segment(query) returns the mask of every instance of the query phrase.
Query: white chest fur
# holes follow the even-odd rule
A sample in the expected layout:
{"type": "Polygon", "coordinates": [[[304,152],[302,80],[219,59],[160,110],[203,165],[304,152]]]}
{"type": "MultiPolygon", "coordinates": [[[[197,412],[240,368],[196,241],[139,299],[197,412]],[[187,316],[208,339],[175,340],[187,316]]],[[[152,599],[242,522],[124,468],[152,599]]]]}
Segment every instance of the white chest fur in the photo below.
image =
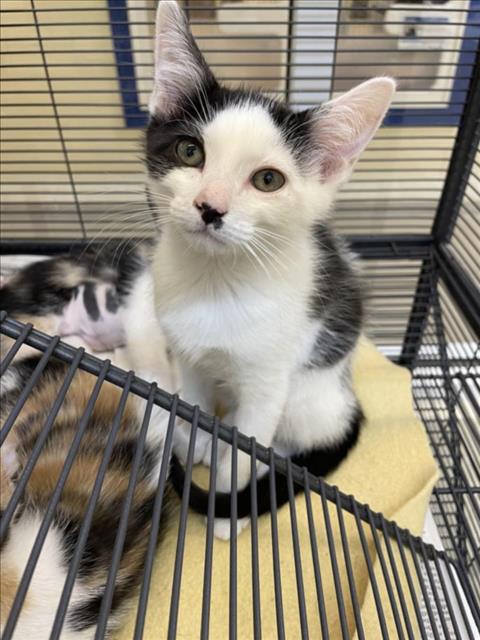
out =
{"type": "Polygon", "coordinates": [[[240,260],[214,259],[194,254],[173,255],[172,250],[173,244],[164,237],[159,245],[154,261],[155,303],[158,318],[174,349],[180,354],[195,361],[212,358],[212,352],[220,352],[231,358],[253,362],[266,356],[287,359],[295,358],[295,353],[304,349],[304,336],[311,324],[307,312],[307,304],[312,282],[311,260],[308,252],[304,251],[294,268],[286,269],[284,274],[266,273],[240,260]]]}

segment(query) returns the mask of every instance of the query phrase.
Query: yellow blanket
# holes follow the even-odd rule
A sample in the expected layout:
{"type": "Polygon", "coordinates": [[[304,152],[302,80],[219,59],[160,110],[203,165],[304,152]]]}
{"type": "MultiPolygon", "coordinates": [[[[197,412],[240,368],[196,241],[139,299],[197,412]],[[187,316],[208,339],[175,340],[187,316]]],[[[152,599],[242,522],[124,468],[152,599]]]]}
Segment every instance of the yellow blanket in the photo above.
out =
{"type": "MultiPolygon", "coordinates": [[[[437,477],[437,471],[422,424],[413,413],[409,372],[389,362],[365,338],[358,347],[354,368],[355,388],[367,419],[358,444],[340,468],[328,477],[329,482],[364,503],[417,534],[421,532],[429,497],[437,477]]],[[[200,636],[205,540],[205,525],[202,517],[190,513],[188,524],[182,576],[177,638],[189,640],[200,636]]],[[[171,588],[176,545],[176,525],[169,533],[155,561],[144,638],[148,640],[162,640],[167,637],[171,588]]],[[[278,513],[282,595],[286,637],[298,639],[301,635],[289,508],[286,504],[278,513]]],[[[361,610],[361,621],[366,639],[371,640],[381,637],[381,630],[356,523],[350,514],[344,513],[344,519],[357,595],[361,610]]],[[[229,543],[215,539],[214,546],[209,638],[222,640],[228,637],[229,605],[229,543]]],[[[267,640],[277,637],[270,516],[260,517],[258,524],[262,637],[267,640]]],[[[250,530],[248,526],[237,539],[237,633],[240,640],[252,638],[251,546],[250,530]]],[[[296,497],[296,505],[309,633],[311,639],[321,638],[320,622],[304,494],[296,497]]],[[[320,497],[312,493],[312,499],[326,610],[330,638],[336,640],[342,637],[320,497]]],[[[342,548],[336,506],[329,505],[350,636],[357,634],[342,548]]],[[[381,567],[376,556],[374,543],[367,524],[364,528],[366,541],[374,559],[374,571],[385,614],[385,622],[393,637],[397,637],[381,567]]],[[[130,618],[117,640],[132,638],[136,610],[132,610],[130,618]]],[[[398,607],[401,612],[392,573],[389,569],[398,607]]],[[[408,593],[404,574],[400,570],[399,577],[408,593]]],[[[415,632],[414,614],[411,610],[410,615],[415,632]]],[[[406,595],[407,607],[411,609],[411,603],[406,595]]],[[[382,546],[389,567],[388,555],[382,546]]]]}

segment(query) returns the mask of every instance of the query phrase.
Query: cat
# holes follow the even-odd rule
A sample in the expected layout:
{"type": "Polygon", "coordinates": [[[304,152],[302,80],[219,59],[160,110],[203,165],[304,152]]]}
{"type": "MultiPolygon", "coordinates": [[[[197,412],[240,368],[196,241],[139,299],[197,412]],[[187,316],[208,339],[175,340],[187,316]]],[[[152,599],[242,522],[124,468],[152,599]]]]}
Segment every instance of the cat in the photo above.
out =
{"type": "MultiPolygon", "coordinates": [[[[78,335],[92,351],[110,350],[125,343],[125,339],[121,311],[136,279],[148,267],[150,242],[138,243],[130,242],[109,242],[99,247],[92,247],[72,249],[70,253],[43,260],[35,260],[2,279],[0,287],[0,308],[16,319],[25,323],[32,322],[37,329],[62,336],[78,335]]],[[[11,344],[8,338],[0,336],[0,353],[2,357],[11,344]]],[[[20,355],[27,353],[28,347],[21,347],[20,355]]]]}
{"type": "MultiPolygon", "coordinates": [[[[374,78],[321,106],[296,113],[283,103],[253,89],[229,89],[218,82],[195,43],[184,15],[175,1],[161,0],[157,8],[154,84],[149,103],[150,117],[145,140],[149,199],[161,233],[153,254],[151,270],[155,315],[179,364],[183,398],[212,414],[219,403],[228,407],[224,421],[287,456],[321,457],[323,475],[340,462],[333,450],[345,457],[357,441],[362,413],[352,387],[351,359],[363,325],[363,290],[349,251],[327,222],[339,187],[347,179],[356,160],[381,123],[394,94],[395,82],[387,77],[374,78]]],[[[220,442],[216,484],[217,492],[229,493],[231,485],[231,447],[220,442]]],[[[210,463],[210,436],[198,432],[195,449],[195,462],[210,463]]],[[[250,477],[250,460],[246,454],[238,453],[238,490],[247,488],[250,477]]],[[[174,452],[185,461],[190,427],[185,424],[179,430],[174,452]]],[[[142,299],[136,298],[138,332],[152,305],[142,311],[142,299]]],[[[222,536],[220,520],[216,532],[222,536]]]]}
{"type": "MultiPolygon", "coordinates": [[[[106,343],[101,347],[114,348],[123,329],[121,317],[126,295],[145,268],[143,250],[114,261],[109,251],[57,257],[28,265],[7,279],[0,290],[0,309],[7,310],[11,316],[55,332],[66,320],[78,323],[77,311],[88,328],[87,332],[98,346],[99,335],[106,343]],[[120,326],[120,332],[110,336],[106,329],[120,326]]],[[[58,504],[14,631],[14,637],[48,639],[96,476],[115,417],[122,390],[104,381],[90,416],[58,504]]],[[[144,419],[145,401],[131,394],[127,400],[74,584],[61,636],[67,640],[94,638],[115,540],[136,452],[137,439],[144,419]]],[[[0,631],[4,628],[28,558],[61,471],[96,381],[93,375],[77,370],[0,545],[0,631]]],[[[107,626],[107,636],[120,626],[142,579],[160,467],[164,453],[164,443],[168,414],[154,405],[147,433],[115,585],[107,626]]],[[[0,508],[3,514],[26,466],[69,369],[68,365],[55,358],[49,360],[0,448],[0,508]]],[[[22,347],[0,377],[0,425],[3,429],[6,420],[41,357],[34,348],[22,347]]],[[[167,475],[158,545],[170,523],[176,498],[167,475]]],[[[156,343],[156,370],[160,385],[169,386],[168,376],[159,377],[160,359],[164,357],[163,370],[170,368],[165,354],[156,343]]],[[[2,335],[3,357],[8,353],[12,340],[2,335]]],[[[138,370],[139,375],[149,378],[148,372],[138,370]]]]}

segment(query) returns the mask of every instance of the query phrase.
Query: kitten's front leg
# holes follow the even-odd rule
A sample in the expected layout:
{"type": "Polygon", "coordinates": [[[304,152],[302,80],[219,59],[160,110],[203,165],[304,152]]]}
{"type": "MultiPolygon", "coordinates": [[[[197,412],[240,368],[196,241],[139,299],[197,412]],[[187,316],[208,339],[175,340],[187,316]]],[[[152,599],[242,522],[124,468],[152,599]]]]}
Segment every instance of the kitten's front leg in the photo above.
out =
{"type": "MultiPolygon", "coordinates": [[[[240,400],[234,423],[240,432],[246,435],[255,437],[260,444],[268,447],[272,443],[282,414],[288,391],[288,376],[284,374],[274,376],[266,374],[262,376],[257,372],[249,384],[243,386],[240,391],[240,400]]],[[[217,491],[230,492],[231,488],[231,472],[232,450],[230,445],[222,445],[216,480],[217,491]]],[[[250,456],[238,450],[237,467],[237,485],[239,491],[249,483],[251,466],[250,456]]]]}
{"type": "MultiPolygon", "coordinates": [[[[181,378],[181,385],[180,398],[193,405],[199,405],[200,409],[208,413],[213,413],[214,405],[214,384],[199,371],[190,365],[184,362],[180,362],[179,366],[181,378]]],[[[191,424],[183,420],[179,420],[175,433],[174,452],[184,465],[186,462],[190,438],[191,424]]],[[[194,455],[194,464],[201,462],[211,438],[211,435],[198,428],[196,434],[195,448],[194,455]]]]}

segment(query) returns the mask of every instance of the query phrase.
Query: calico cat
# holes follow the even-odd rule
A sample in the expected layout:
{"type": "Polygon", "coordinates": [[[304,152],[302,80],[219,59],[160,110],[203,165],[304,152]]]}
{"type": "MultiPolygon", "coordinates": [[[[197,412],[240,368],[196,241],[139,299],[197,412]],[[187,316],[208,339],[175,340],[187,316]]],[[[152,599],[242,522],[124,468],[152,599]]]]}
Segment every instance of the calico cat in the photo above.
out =
{"type": "MultiPolygon", "coordinates": [[[[99,253],[90,250],[32,263],[7,278],[0,290],[0,309],[8,311],[11,317],[30,322],[37,327],[55,334],[63,328],[92,344],[111,350],[124,340],[122,313],[127,295],[147,264],[148,247],[139,248],[116,260],[112,247],[99,253]]],[[[104,381],[86,426],[80,445],[59,501],[14,632],[14,638],[48,638],[95,479],[116,414],[122,390],[104,381]]],[[[93,638],[105,588],[106,581],[145,410],[145,401],[132,395],[127,400],[74,585],[61,637],[71,640],[93,638]]],[[[97,378],[79,370],[74,376],[0,546],[0,631],[4,628],[27,561],[53,491],[97,378]]],[[[154,405],[148,430],[132,504],[107,627],[107,635],[120,624],[142,578],[160,465],[162,461],[167,415],[154,405]]],[[[33,450],[69,368],[58,359],[49,361],[0,448],[0,507],[3,514],[33,450]]],[[[0,379],[0,425],[2,429],[10,412],[39,361],[38,351],[23,345],[0,379]]],[[[174,499],[171,484],[167,481],[163,505],[159,543],[168,524],[174,499]]],[[[170,387],[168,375],[159,376],[161,360],[164,372],[170,369],[165,350],[156,343],[156,370],[159,384],[170,387]]],[[[2,358],[12,344],[12,339],[2,336],[2,358]]],[[[149,377],[148,372],[139,368],[138,375],[149,377]]]]}
{"type": "MultiPolygon", "coordinates": [[[[121,390],[108,382],[104,382],[87,423],[80,445],[60,498],[14,632],[14,638],[48,639],[86,509],[120,400],[121,390]]],[[[61,637],[67,639],[86,639],[94,637],[105,586],[145,408],[145,401],[131,395],[127,401],[73,587],[61,637]]],[[[0,630],[4,627],[27,561],[52,494],[96,381],[95,377],[82,371],[77,371],[46,440],[0,547],[0,630]]],[[[165,414],[154,406],[135,489],[107,627],[107,635],[120,624],[142,578],[165,435],[165,414]]],[[[41,432],[48,414],[68,371],[68,365],[54,359],[47,366],[33,389],[1,448],[1,508],[3,513],[41,432]]],[[[39,360],[39,356],[28,356],[17,361],[9,367],[0,380],[1,420],[2,425],[39,360]]],[[[164,495],[159,543],[170,518],[173,495],[169,482],[164,495]]]]}
{"type": "MultiPolygon", "coordinates": [[[[149,196],[161,233],[152,261],[151,277],[154,291],[154,312],[180,367],[183,398],[213,414],[217,403],[229,407],[224,422],[289,456],[300,456],[322,475],[335,467],[357,441],[361,412],[351,384],[351,357],[362,328],[363,303],[361,286],[349,250],[327,224],[338,187],[347,179],[356,160],[383,120],[395,90],[395,81],[385,77],[374,78],[319,107],[298,112],[264,94],[248,89],[229,89],[218,82],[199,50],[176,1],[160,0],[157,12],[154,86],[149,105],[150,119],[145,139],[149,196]]],[[[229,493],[231,483],[231,449],[221,442],[216,483],[218,492],[229,493]]],[[[194,461],[210,464],[210,437],[198,432],[194,461]]],[[[246,454],[238,453],[238,489],[246,488],[250,479],[250,460],[246,454]]],[[[185,461],[189,426],[182,425],[174,450],[185,461]]],[[[143,312],[137,296],[137,313],[143,319],[151,310],[151,300],[143,312]]],[[[221,521],[216,532],[222,536],[221,521]]]]}

